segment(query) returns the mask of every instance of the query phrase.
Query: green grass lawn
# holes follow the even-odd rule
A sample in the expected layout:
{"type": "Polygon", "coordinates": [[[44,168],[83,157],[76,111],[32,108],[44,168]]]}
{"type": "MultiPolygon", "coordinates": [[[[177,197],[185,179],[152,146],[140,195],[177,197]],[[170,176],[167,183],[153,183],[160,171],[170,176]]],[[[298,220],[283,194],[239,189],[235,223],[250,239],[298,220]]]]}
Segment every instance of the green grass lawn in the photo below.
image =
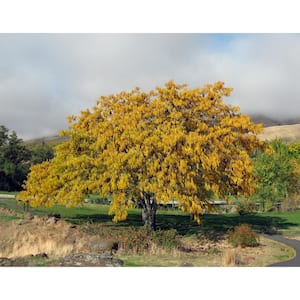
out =
{"type": "Polygon", "coordinates": [[[20,192],[14,191],[10,192],[6,191],[1,191],[0,189],[0,194],[14,195],[16,195],[20,192]]]}
{"type": "MultiPolygon", "coordinates": [[[[216,233],[221,234],[225,233],[230,229],[238,225],[246,223],[251,225],[257,231],[263,233],[270,233],[275,228],[280,232],[287,234],[291,234],[300,233],[300,210],[291,212],[279,212],[259,213],[252,215],[241,216],[237,214],[207,214],[202,216],[202,225],[200,226],[190,218],[189,214],[173,209],[162,209],[157,211],[157,227],[162,230],[166,229],[175,228],[179,234],[186,235],[191,235],[199,232],[216,233]]],[[[104,223],[109,226],[117,226],[124,227],[128,226],[143,227],[140,209],[130,209],[127,220],[117,223],[112,223],[112,216],[108,215],[109,206],[102,204],[82,204],[84,205],[69,208],[59,205],[50,208],[40,207],[29,208],[32,214],[46,215],[53,213],[59,213],[64,220],[78,224],[87,222],[98,223],[104,223]]],[[[20,212],[23,211],[23,206],[19,204],[17,200],[13,199],[1,199],[0,206],[16,210],[20,212]]]]}
{"type": "Polygon", "coordinates": [[[290,234],[300,234],[300,210],[296,210],[298,211],[282,212],[277,212],[261,213],[262,216],[271,218],[271,222],[275,223],[275,227],[277,225],[277,221],[280,220],[285,220],[285,226],[278,226],[279,228],[279,232],[283,234],[289,235],[290,234]]]}
{"type": "Polygon", "coordinates": [[[8,221],[21,219],[20,217],[14,216],[8,216],[5,214],[1,212],[0,213],[0,221],[8,221]]]}

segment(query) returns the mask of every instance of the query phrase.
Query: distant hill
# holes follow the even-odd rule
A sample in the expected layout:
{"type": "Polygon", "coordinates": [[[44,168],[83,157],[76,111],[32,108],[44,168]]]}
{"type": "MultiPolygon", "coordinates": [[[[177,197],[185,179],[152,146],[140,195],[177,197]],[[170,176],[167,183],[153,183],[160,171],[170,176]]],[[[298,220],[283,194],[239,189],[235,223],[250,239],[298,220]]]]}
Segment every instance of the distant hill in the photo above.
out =
{"type": "MultiPolygon", "coordinates": [[[[276,126],[285,124],[285,122],[282,122],[266,116],[265,115],[261,115],[257,114],[259,115],[250,115],[252,122],[257,123],[263,124],[264,127],[276,126]]],[[[300,124],[300,121],[299,122],[300,124]]]]}
{"type": "MultiPolygon", "coordinates": [[[[255,123],[259,123],[263,124],[264,128],[264,133],[258,136],[262,139],[266,140],[270,140],[276,138],[280,138],[284,141],[288,142],[295,141],[300,141],[300,118],[288,119],[281,121],[276,120],[267,116],[258,114],[256,115],[250,115],[251,120],[255,123]]],[[[58,135],[54,135],[56,136],[45,137],[28,140],[23,142],[29,146],[32,145],[45,143],[53,146],[66,141],[69,139],[66,136],[62,137],[58,135]]]]}
{"type": "Polygon", "coordinates": [[[300,124],[300,117],[296,118],[285,119],[279,120],[272,118],[269,117],[265,115],[257,114],[252,114],[254,115],[249,115],[253,123],[259,123],[263,124],[264,127],[278,126],[285,125],[289,125],[300,124]]]}
{"type": "Polygon", "coordinates": [[[255,123],[263,124],[264,128],[263,134],[260,134],[259,137],[264,140],[271,140],[277,138],[279,138],[286,142],[300,141],[300,118],[285,119],[283,120],[277,120],[264,115],[250,115],[251,120],[255,123]]]}
{"type": "Polygon", "coordinates": [[[292,124],[294,125],[289,125],[273,126],[264,128],[264,132],[258,136],[260,137],[260,138],[264,140],[271,140],[277,138],[279,138],[286,142],[291,142],[300,141],[300,124],[292,124]]]}
{"type": "Polygon", "coordinates": [[[63,136],[55,135],[56,136],[45,137],[28,140],[24,141],[25,144],[29,146],[37,144],[44,144],[42,143],[48,144],[54,146],[63,142],[64,142],[68,140],[68,138],[67,136],[63,136]]]}

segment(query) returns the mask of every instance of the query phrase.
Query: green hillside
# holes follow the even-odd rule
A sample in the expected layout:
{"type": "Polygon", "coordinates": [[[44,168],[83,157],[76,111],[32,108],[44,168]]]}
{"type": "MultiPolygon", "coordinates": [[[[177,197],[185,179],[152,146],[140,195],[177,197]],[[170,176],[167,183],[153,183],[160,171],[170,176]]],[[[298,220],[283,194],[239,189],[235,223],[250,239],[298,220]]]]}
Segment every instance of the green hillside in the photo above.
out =
{"type": "Polygon", "coordinates": [[[54,146],[63,142],[67,141],[68,139],[68,137],[67,136],[63,136],[55,135],[56,136],[45,137],[28,140],[24,141],[25,144],[29,146],[35,145],[38,144],[44,144],[42,143],[48,144],[54,146]]]}

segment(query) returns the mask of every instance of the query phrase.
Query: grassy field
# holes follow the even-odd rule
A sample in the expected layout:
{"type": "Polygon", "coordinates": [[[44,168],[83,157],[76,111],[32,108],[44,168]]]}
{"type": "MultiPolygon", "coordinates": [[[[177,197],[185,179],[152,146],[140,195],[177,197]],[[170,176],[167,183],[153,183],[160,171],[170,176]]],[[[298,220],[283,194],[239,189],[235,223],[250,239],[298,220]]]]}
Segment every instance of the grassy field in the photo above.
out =
{"type": "MultiPolygon", "coordinates": [[[[300,210],[288,212],[277,212],[259,213],[252,215],[241,216],[237,214],[207,214],[202,216],[202,222],[201,226],[192,220],[188,214],[176,209],[160,209],[157,213],[157,228],[163,230],[173,228],[177,230],[179,234],[190,235],[200,232],[208,232],[213,231],[221,234],[238,225],[246,223],[252,226],[252,228],[261,233],[270,233],[276,229],[280,232],[293,234],[300,233],[300,210]]],[[[50,208],[40,207],[29,208],[32,214],[45,215],[55,213],[59,213],[63,219],[72,223],[79,224],[88,222],[93,223],[100,223],[112,226],[126,227],[130,226],[139,227],[143,227],[140,209],[130,209],[127,220],[117,223],[112,223],[112,216],[108,215],[109,205],[84,203],[83,205],[69,208],[60,205],[56,205],[50,208]]],[[[0,199],[0,207],[10,208],[19,212],[23,212],[23,205],[18,203],[16,199],[0,199]]]]}
{"type": "Polygon", "coordinates": [[[0,221],[6,221],[17,220],[21,218],[17,216],[8,216],[2,212],[0,212],[0,221]]]}
{"type": "Polygon", "coordinates": [[[18,194],[18,192],[14,192],[2,191],[0,189],[0,194],[14,195],[18,194]]]}

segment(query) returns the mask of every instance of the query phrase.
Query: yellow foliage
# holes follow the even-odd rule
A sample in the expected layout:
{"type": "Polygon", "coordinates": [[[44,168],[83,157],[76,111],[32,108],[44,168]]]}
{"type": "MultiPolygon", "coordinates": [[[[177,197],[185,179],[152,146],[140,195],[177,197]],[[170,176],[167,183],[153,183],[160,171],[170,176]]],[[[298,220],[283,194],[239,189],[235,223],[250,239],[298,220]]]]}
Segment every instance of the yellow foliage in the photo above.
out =
{"type": "Polygon", "coordinates": [[[254,176],[249,155],[259,148],[264,149],[265,145],[255,136],[262,131],[262,127],[251,122],[249,117],[239,112],[239,107],[231,107],[223,102],[223,97],[229,96],[233,89],[225,87],[223,81],[208,85],[203,88],[190,89],[185,85],[179,85],[171,81],[165,85],[147,93],[142,92],[137,88],[130,92],[125,92],[100,98],[92,110],[85,110],[77,117],[69,116],[69,128],[64,133],[70,137],[69,141],[56,147],[56,155],[51,161],[32,167],[23,191],[18,198],[23,201],[28,201],[33,205],[52,205],[56,203],[71,205],[79,204],[87,192],[97,192],[103,196],[110,194],[114,196],[109,213],[114,215],[114,222],[127,218],[127,210],[134,203],[140,203],[145,195],[152,195],[156,202],[167,202],[173,199],[177,200],[182,210],[188,211],[195,220],[200,223],[199,215],[203,214],[203,208],[211,209],[208,200],[211,191],[220,197],[225,197],[229,194],[238,194],[249,196],[253,191],[254,176]]]}

